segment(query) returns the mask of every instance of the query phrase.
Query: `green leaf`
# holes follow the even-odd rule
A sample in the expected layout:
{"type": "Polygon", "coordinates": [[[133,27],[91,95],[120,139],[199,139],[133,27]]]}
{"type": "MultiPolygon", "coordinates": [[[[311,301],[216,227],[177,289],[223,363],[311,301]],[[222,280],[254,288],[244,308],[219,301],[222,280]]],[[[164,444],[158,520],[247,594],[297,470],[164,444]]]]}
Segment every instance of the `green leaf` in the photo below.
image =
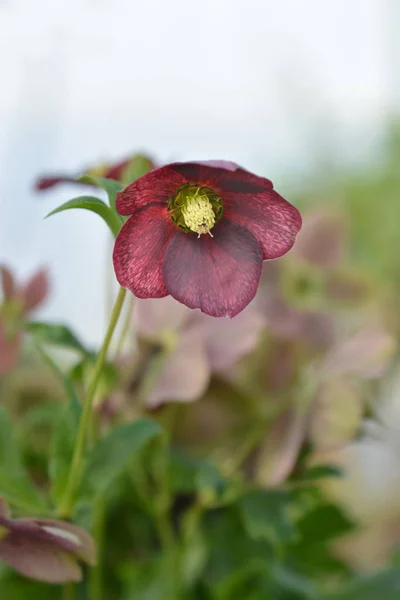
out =
{"type": "Polygon", "coordinates": [[[87,350],[75,335],[68,327],[64,325],[44,323],[45,322],[29,322],[26,326],[28,332],[32,334],[38,342],[44,342],[59,346],[80,352],[84,355],[88,354],[87,350]]]}
{"type": "Polygon", "coordinates": [[[201,459],[191,456],[181,448],[174,447],[171,448],[169,466],[169,479],[172,490],[179,493],[191,493],[196,491],[196,477],[201,467],[202,463],[201,459]]]}
{"type": "Polygon", "coordinates": [[[140,561],[138,564],[130,560],[129,570],[125,575],[127,592],[124,596],[125,600],[185,600],[181,595],[176,596],[176,581],[178,577],[173,564],[173,556],[168,556],[164,559],[152,556],[150,559],[140,561]]]}
{"type": "Polygon", "coordinates": [[[331,465],[315,465],[305,471],[302,475],[301,479],[307,481],[313,481],[328,477],[343,477],[343,471],[339,467],[331,465]]]}
{"type": "Polygon", "coordinates": [[[79,178],[80,181],[91,184],[107,192],[110,207],[115,211],[115,206],[116,196],[118,192],[122,190],[124,186],[119,182],[115,180],[106,178],[96,177],[89,175],[84,175],[79,178]]]}
{"type": "Polygon", "coordinates": [[[7,569],[7,570],[2,577],[0,573],[1,589],[1,597],[5,600],[55,600],[61,597],[56,593],[55,595],[55,586],[25,578],[13,571],[7,569]]]}
{"type": "Polygon", "coordinates": [[[58,213],[61,212],[72,209],[83,209],[91,211],[99,215],[106,223],[115,237],[119,232],[121,228],[122,222],[118,215],[101,200],[98,198],[91,196],[81,196],[70,200],[60,206],[49,213],[46,218],[58,213]]]}
{"type": "Polygon", "coordinates": [[[249,536],[253,539],[265,539],[277,543],[292,541],[296,536],[296,531],[289,510],[290,495],[287,492],[276,490],[253,489],[248,492],[238,500],[238,504],[243,524],[249,536]]]}
{"type": "Polygon", "coordinates": [[[327,594],[325,597],[326,600],[398,600],[400,597],[400,570],[391,568],[379,573],[358,578],[345,585],[335,593],[327,594]]]}
{"type": "Polygon", "coordinates": [[[315,583],[309,578],[301,574],[294,571],[294,570],[283,564],[277,564],[272,567],[272,575],[275,582],[286,591],[296,594],[296,598],[313,599],[320,599],[315,583]]]}
{"type": "MultiPolygon", "coordinates": [[[[215,589],[217,600],[233,600],[237,598],[248,598],[248,591],[257,589],[261,587],[260,578],[269,574],[269,565],[266,565],[261,556],[258,558],[254,558],[248,561],[224,578],[215,589]]],[[[272,596],[262,596],[267,600],[272,600],[272,596]]],[[[261,596],[255,596],[261,598],[261,596]]]]}
{"type": "Polygon", "coordinates": [[[218,469],[213,465],[208,462],[204,461],[199,468],[195,478],[196,487],[199,492],[203,492],[212,491],[216,499],[222,497],[228,488],[229,484],[222,476],[218,469]]]}
{"type": "MultiPolygon", "coordinates": [[[[264,539],[252,539],[243,526],[243,520],[235,504],[227,507],[212,510],[204,513],[202,521],[202,530],[204,534],[204,538],[208,546],[209,560],[207,566],[207,579],[222,585],[227,581],[227,577],[235,577],[234,573],[250,563],[262,564],[264,572],[268,571],[274,559],[274,550],[270,542],[264,539]]],[[[244,597],[239,594],[239,598],[244,597]]]]}
{"type": "Polygon", "coordinates": [[[199,492],[209,490],[213,490],[216,496],[220,496],[226,490],[227,484],[216,467],[207,461],[191,455],[181,448],[173,447],[170,454],[169,469],[169,477],[172,488],[175,492],[184,493],[199,492]]]}
{"type": "Polygon", "coordinates": [[[147,444],[162,433],[162,429],[157,422],[144,418],[131,423],[124,424],[117,427],[105,438],[96,445],[89,456],[82,482],[80,496],[85,500],[104,493],[140,453],[147,444]]]}
{"type": "Polygon", "coordinates": [[[53,426],[58,419],[58,412],[57,405],[53,402],[49,404],[47,403],[35,405],[24,414],[20,415],[18,421],[18,428],[21,435],[25,436],[34,428],[42,426],[53,426]]]}
{"type": "Polygon", "coordinates": [[[2,495],[12,504],[26,511],[35,511],[40,514],[47,511],[47,503],[39,491],[34,486],[30,480],[24,468],[19,447],[12,420],[6,409],[0,405],[0,495],[2,495]]]}
{"type": "Polygon", "coordinates": [[[344,514],[338,507],[332,504],[326,504],[316,508],[301,519],[297,523],[300,539],[304,541],[308,547],[312,544],[319,544],[328,542],[339,536],[349,532],[353,529],[354,525],[344,514]]]}
{"type": "Polygon", "coordinates": [[[153,169],[153,164],[151,160],[147,157],[143,155],[137,154],[128,162],[128,164],[123,170],[122,179],[125,184],[129,184],[153,169]]]}

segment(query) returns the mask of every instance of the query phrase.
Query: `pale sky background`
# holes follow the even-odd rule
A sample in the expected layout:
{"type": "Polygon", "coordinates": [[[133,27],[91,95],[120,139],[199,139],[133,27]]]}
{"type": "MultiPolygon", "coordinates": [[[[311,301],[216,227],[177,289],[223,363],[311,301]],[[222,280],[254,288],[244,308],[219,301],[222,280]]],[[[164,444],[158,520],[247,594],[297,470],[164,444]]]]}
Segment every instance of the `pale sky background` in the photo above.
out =
{"type": "Polygon", "coordinates": [[[396,102],[396,42],[400,28],[400,1],[387,0],[69,0],[0,0],[0,261],[11,265],[22,279],[42,264],[49,268],[52,281],[52,297],[38,316],[68,323],[91,344],[101,340],[105,321],[105,278],[112,265],[107,229],[99,217],[76,210],[43,221],[44,214],[81,191],[69,185],[37,196],[31,186],[37,174],[77,170],[96,161],[119,159],[136,150],[147,151],[160,161],[215,158],[233,160],[272,179],[279,191],[285,192],[300,173],[308,169],[325,148],[339,160],[360,160],[377,148],[382,124],[396,102]]]}

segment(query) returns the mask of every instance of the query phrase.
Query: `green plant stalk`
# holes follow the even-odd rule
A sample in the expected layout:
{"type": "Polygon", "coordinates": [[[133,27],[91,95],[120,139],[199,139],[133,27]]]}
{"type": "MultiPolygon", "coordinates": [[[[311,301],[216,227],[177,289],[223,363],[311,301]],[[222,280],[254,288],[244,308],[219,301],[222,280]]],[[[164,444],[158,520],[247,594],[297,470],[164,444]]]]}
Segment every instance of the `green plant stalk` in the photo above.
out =
{"type": "Polygon", "coordinates": [[[57,513],[60,518],[68,518],[74,507],[74,498],[80,480],[85,448],[85,443],[91,419],[91,413],[96,392],[111,340],[113,336],[122,308],[126,293],[126,289],[120,288],[119,292],[112,311],[107,331],[100,351],[95,366],[92,378],[85,398],[70,470],[65,492],[57,513]]]}
{"type": "Polygon", "coordinates": [[[105,524],[105,506],[103,498],[97,498],[94,505],[93,514],[93,536],[96,544],[97,554],[97,560],[96,565],[89,570],[88,587],[88,600],[103,600],[103,553],[104,544],[105,524]]]}
{"type": "Polygon", "coordinates": [[[76,588],[74,583],[65,583],[63,587],[62,596],[62,600],[76,600],[76,588]]]}
{"type": "Polygon", "coordinates": [[[129,299],[128,305],[126,309],[126,313],[121,332],[119,339],[117,343],[116,351],[115,356],[117,361],[120,356],[126,341],[127,336],[132,322],[132,315],[134,303],[134,298],[133,293],[129,299]]]}

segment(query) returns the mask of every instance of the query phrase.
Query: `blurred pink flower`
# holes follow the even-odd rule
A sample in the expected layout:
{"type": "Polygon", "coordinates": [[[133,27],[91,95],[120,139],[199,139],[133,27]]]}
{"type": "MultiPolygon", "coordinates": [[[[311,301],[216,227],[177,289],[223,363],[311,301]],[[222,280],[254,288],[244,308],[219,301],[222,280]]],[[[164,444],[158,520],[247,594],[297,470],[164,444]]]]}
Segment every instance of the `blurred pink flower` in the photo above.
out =
{"type": "Polygon", "coordinates": [[[293,252],[295,257],[317,267],[328,269],[336,267],[345,256],[346,252],[347,238],[347,225],[345,219],[338,214],[320,210],[307,213],[303,221],[303,228],[297,239],[296,247],[293,252]]]}
{"type": "Polygon", "coordinates": [[[46,519],[12,519],[6,502],[0,498],[0,559],[24,576],[50,583],[76,582],[82,580],[82,571],[79,565],[80,561],[91,565],[95,564],[96,554],[94,543],[89,534],[81,528],[66,522],[46,519]]]}
{"type": "Polygon", "coordinates": [[[118,181],[124,184],[130,183],[156,166],[152,159],[143,154],[138,153],[116,163],[100,163],[73,174],[47,175],[40,176],[35,183],[35,189],[38,191],[43,191],[47,189],[52,188],[62,183],[70,183],[82,185],[92,185],[87,183],[79,181],[79,177],[86,175],[111,179],[118,181]]]}
{"type": "Polygon", "coordinates": [[[260,451],[258,475],[261,483],[268,486],[279,485],[289,476],[296,464],[302,444],[307,440],[311,442],[315,451],[332,451],[345,447],[357,434],[361,426],[364,409],[364,404],[360,390],[360,383],[383,375],[388,368],[394,356],[395,346],[394,339],[384,329],[376,327],[356,332],[337,343],[309,376],[315,379],[314,391],[309,391],[303,402],[301,390],[299,403],[286,409],[274,422],[268,432],[268,437],[262,446],[260,451]]]}
{"type": "Polygon", "coordinates": [[[361,424],[358,437],[341,447],[317,452],[313,456],[313,464],[328,463],[339,466],[343,474],[341,478],[328,479],[323,482],[322,488],[329,499],[339,504],[358,525],[357,531],[340,542],[337,546],[338,553],[356,568],[377,568],[385,565],[400,542],[400,506],[398,500],[400,496],[400,373],[398,365],[382,383],[378,397],[368,405],[372,408],[372,415],[361,424]]]}
{"type": "Polygon", "coordinates": [[[372,379],[380,377],[384,374],[390,363],[393,357],[396,345],[394,337],[380,327],[375,326],[362,330],[356,332],[335,346],[326,357],[323,367],[325,374],[337,376],[342,375],[357,377],[367,379],[372,379]]]}
{"type": "Polygon", "coordinates": [[[234,319],[216,318],[210,317],[198,311],[193,311],[170,297],[159,299],[136,300],[134,315],[138,336],[163,348],[164,360],[155,384],[147,400],[147,407],[154,408],[167,401],[189,402],[198,398],[205,392],[212,372],[222,373],[231,367],[242,357],[251,351],[257,344],[264,320],[254,309],[248,308],[234,319]]]}
{"type": "Polygon", "coordinates": [[[357,306],[366,299],[370,285],[358,273],[348,268],[344,269],[341,264],[346,257],[347,249],[347,225],[345,219],[340,215],[328,212],[316,211],[305,215],[303,219],[303,229],[298,233],[297,241],[290,254],[282,260],[264,264],[260,288],[256,298],[257,305],[266,318],[269,331],[277,338],[288,340],[299,341],[313,350],[325,351],[331,347],[335,340],[335,323],[334,318],[336,310],[350,303],[357,306]]]}
{"type": "Polygon", "coordinates": [[[281,287],[282,265],[274,264],[266,262],[264,266],[259,291],[255,299],[255,304],[260,313],[264,315],[268,331],[278,339],[298,341],[317,351],[324,351],[334,342],[334,325],[331,315],[322,311],[298,309],[292,306],[285,297],[281,287]]]}
{"type": "Polygon", "coordinates": [[[273,487],[278,486],[288,478],[292,471],[297,461],[300,450],[306,437],[309,421],[309,414],[305,412],[301,414],[297,407],[290,407],[281,414],[277,418],[268,431],[267,436],[264,442],[261,446],[258,459],[257,478],[260,483],[267,487],[273,487]]]}
{"type": "Polygon", "coordinates": [[[18,360],[21,349],[23,326],[24,322],[28,315],[43,303],[48,294],[48,277],[44,270],[39,271],[31,277],[25,285],[17,285],[14,277],[10,270],[5,266],[0,266],[0,281],[3,300],[0,306],[0,374],[8,371],[14,367],[18,360]]]}

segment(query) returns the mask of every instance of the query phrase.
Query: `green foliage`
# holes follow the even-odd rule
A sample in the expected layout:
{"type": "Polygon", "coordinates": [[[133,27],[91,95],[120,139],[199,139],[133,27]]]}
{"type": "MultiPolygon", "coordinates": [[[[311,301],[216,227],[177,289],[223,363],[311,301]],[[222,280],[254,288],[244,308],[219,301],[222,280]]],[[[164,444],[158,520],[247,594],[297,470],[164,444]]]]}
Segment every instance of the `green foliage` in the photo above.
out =
{"type": "Polygon", "coordinates": [[[238,501],[240,512],[244,527],[250,538],[257,540],[263,539],[280,544],[291,541],[296,537],[296,531],[290,513],[291,496],[288,492],[277,490],[265,490],[258,488],[246,492],[238,501]]]}
{"type": "Polygon", "coordinates": [[[339,468],[335,466],[325,465],[317,465],[305,470],[302,475],[302,479],[306,481],[316,481],[328,477],[340,477],[344,474],[339,468]]]}
{"type": "Polygon", "coordinates": [[[53,499],[56,504],[60,503],[66,486],[72,458],[73,454],[74,444],[76,439],[81,412],[81,406],[72,398],[66,407],[61,411],[59,419],[54,428],[50,451],[49,466],[49,476],[51,484],[51,494],[53,499]]]}
{"type": "Polygon", "coordinates": [[[80,177],[80,181],[84,182],[89,183],[103,190],[107,193],[109,201],[109,205],[112,210],[115,211],[115,202],[117,193],[122,189],[123,189],[123,185],[119,182],[112,179],[90,176],[92,175],[85,175],[80,177]]]}
{"type": "Polygon", "coordinates": [[[90,501],[95,497],[104,494],[112,485],[115,481],[133,461],[139,457],[140,453],[148,444],[162,433],[161,427],[155,422],[149,419],[140,419],[134,422],[118,426],[106,437],[95,446],[89,455],[86,467],[82,479],[83,483],[80,492],[81,500],[90,501]]]}
{"type": "Polygon", "coordinates": [[[397,600],[400,596],[400,570],[392,568],[383,571],[379,573],[358,578],[345,585],[337,592],[325,596],[326,600],[397,600]]]}
{"type": "MultiPolygon", "coordinates": [[[[145,397],[131,382],[145,380],[157,360],[156,344],[164,344],[164,331],[156,340],[140,340],[134,354],[116,360],[110,348],[97,381],[93,432],[83,440],[84,456],[71,503],[63,514],[62,508],[86,392],[93,377],[97,354],[88,350],[71,329],[63,325],[32,322],[22,325],[38,349],[42,367],[34,366],[35,394],[25,371],[1,378],[0,435],[0,493],[10,504],[16,516],[69,517],[94,535],[99,549],[99,571],[86,571],[84,581],[73,590],[74,600],[393,600],[400,598],[400,566],[393,561],[380,571],[360,576],[336,554],[335,544],[344,536],[351,536],[358,526],[326,495],[330,478],[339,486],[346,480],[345,473],[330,464],[314,464],[319,451],[346,443],[348,413],[335,413],[335,389],[328,404],[319,397],[320,364],[325,364],[327,351],[309,321],[306,334],[291,337],[287,330],[282,339],[264,327],[258,348],[228,373],[211,374],[211,383],[203,398],[192,404],[146,408],[145,397]],[[312,425],[304,424],[304,441],[300,449],[292,429],[278,417],[285,408],[304,408],[312,425]],[[54,346],[77,353],[73,366],[56,362],[48,353],[54,346]],[[46,394],[47,366],[61,386],[46,394]],[[283,482],[269,481],[268,475],[283,472],[287,466],[290,474],[283,482]],[[100,596],[96,591],[96,576],[103,588],[100,596]],[[328,427],[327,440],[319,431],[328,427]]],[[[389,303],[392,291],[396,300],[400,286],[399,260],[395,251],[399,217],[399,141],[396,136],[379,166],[343,174],[331,183],[320,177],[320,187],[303,188],[298,204],[321,206],[329,189],[335,205],[342,208],[349,231],[350,263],[321,269],[296,262],[295,251],[278,262],[277,272],[282,281],[282,303],[289,313],[297,308],[316,309],[331,320],[338,338],[354,327],[386,320],[399,339],[398,302],[389,303]],[[355,283],[351,276],[340,279],[342,267],[367,268],[373,312],[351,311],[357,301],[321,300],[322,291],[333,285],[355,283]],[[317,283],[305,304],[298,301],[294,292],[308,283],[317,283]]],[[[80,207],[100,215],[116,236],[124,220],[115,211],[116,194],[124,187],[114,180],[85,176],[82,180],[106,191],[108,202],[92,196],[82,196],[65,203],[50,214],[80,207]]],[[[67,590],[22,578],[0,562],[0,596],[6,600],[67,600],[67,590]]],[[[377,384],[354,377],[351,382],[359,418],[354,430],[357,435],[365,404],[376,395],[377,384]]],[[[150,167],[146,160],[129,163],[123,181],[132,181],[150,167]]],[[[184,324],[181,331],[172,331],[168,359],[175,368],[175,347],[187,332],[184,324]]],[[[30,366],[29,355],[22,356],[22,367],[30,366]]]]}
{"type": "Polygon", "coordinates": [[[92,196],[80,196],[66,202],[49,213],[46,218],[61,212],[72,209],[84,209],[98,214],[106,223],[114,237],[119,233],[122,223],[122,221],[115,211],[110,208],[100,199],[92,196]]]}
{"type": "Polygon", "coordinates": [[[47,510],[48,506],[46,501],[41,493],[36,488],[31,481],[23,465],[19,444],[15,433],[15,429],[11,417],[5,408],[0,405],[0,495],[4,496],[8,502],[18,508],[28,511],[36,511],[40,514],[47,510]]]}
{"type": "Polygon", "coordinates": [[[5,600],[26,600],[29,598],[33,600],[61,600],[61,586],[51,586],[35,581],[20,577],[10,570],[2,574],[0,572],[1,590],[1,597],[5,600]]]}
{"type": "Polygon", "coordinates": [[[45,343],[76,351],[84,355],[88,354],[88,351],[69,327],[59,324],[52,324],[41,322],[30,322],[26,324],[26,329],[35,339],[39,343],[45,343]]]}

